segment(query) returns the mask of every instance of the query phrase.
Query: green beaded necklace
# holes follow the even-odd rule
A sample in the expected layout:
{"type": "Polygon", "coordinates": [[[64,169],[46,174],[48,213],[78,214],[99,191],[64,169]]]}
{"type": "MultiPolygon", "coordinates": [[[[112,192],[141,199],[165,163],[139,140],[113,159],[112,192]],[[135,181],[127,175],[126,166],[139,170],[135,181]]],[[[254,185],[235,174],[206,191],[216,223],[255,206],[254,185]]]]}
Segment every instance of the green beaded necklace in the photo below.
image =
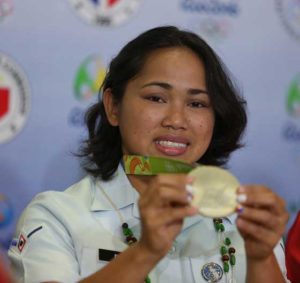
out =
{"type": "MultiPolygon", "coordinates": [[[[135,238],[133,233],[132,230],[131,230],[126,222],[125,221],[122,225],[122,228],[123,234],[125,237],[126,242],[129,246],[135,243],[136,241],[137,243],[137,239],[135,238]]],[[[144,282],[147,283],[151,283],[151,281],[148,275],[147,277],[146,277],[144,282]]]]}
{"type": "MultiPolygon", "coordinates": [[[[100,188],[100,189],[106,198],[113,208],[117,214],[122,224],[122,231],[126,242],[129,246],[137,242],[137,240],[132,231],[124,220],[123,216],[113,201],[104,190],[100,188]]],[[[147,276],[144,281],[146,283],[151,283],[149,276],[147,276]]]]}
{"type": "Polygon", "coordinates": [[[222,258],[223,264],[223,269],[226,274],[228,274],[231,265],[231,276],[233,279],[233,269],[236,263],[236,259],[235,254],[236,251],[234,247],[230,246],[231,245],[231,241],[229,237],[224,237],[225,225],[224,227],[223,220],[220,218],[214,218],[213,220],[215,229],[217,233],[221,233],[220,248],[221,260],[222,258]]]}
{"type": "MultiPolygon", "coordinates": [[[[220,252],[223,263],[223,269],[226,274],[229,272],[231,265],[232,269],[231,267],[232,272],[233,272],[233,268],[236,263],[236,259],[235,254],[236,251],[234,247],[229,245],[231,245],[231,241],[229,237],[224,237],[225,225],[224,227],[223,220],[220,218],[214,218],[213,221],[216,232],[221,233],[222,239],[220,248],[220,252]]],[[[125,237],[126,242],[129,246],[137,242],[137,239],[135,238],[133,233],[126,222],[125,221],[122,225],[122,230],[125,237]]],[[[143,282],[148,283],[152,283],[148,275],[143,282]]]]}

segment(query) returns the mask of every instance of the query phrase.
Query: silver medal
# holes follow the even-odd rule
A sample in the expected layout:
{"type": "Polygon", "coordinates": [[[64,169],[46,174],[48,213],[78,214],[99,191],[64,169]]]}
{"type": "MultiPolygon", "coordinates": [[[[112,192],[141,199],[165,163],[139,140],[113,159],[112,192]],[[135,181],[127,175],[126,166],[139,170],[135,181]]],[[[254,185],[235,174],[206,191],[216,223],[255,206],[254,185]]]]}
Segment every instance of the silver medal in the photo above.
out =
{"type": "Polygon", "coordinates": [[[215,283],[220,281],[223,275],[223,271],[221,266],[220,265],[216,263],[211,262],[206,264],[202,267],[201,273],[204,279],[210,283],[215,283]]]}

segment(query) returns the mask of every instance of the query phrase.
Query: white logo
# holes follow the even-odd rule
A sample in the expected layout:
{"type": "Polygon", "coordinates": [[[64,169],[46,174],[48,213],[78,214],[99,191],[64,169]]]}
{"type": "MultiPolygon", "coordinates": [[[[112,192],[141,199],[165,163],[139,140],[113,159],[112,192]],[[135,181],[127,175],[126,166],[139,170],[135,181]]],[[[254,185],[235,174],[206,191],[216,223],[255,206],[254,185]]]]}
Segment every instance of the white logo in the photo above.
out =
{"type": "Polygon", "coordinates": [[[72,4],[77,12],[83,19],[89,23],[96,24],[103,26],[116,26],[120,25],[128,19],[136,10],[141,0],[70,0],[72,4]]]}
{"type": "Polygon", "coordinates": [[[27,118],[29,109],[29,85],[24,73],[16,63],[10,58],[0,53],[0,143],[6,142],[12,139],[15,135],[19,133],[23,127],[27,118]]]}
{"type": "Polygon", "coordinates": [[[276,0],[276,7],[278,11],[284,26],[290,34],[299,40],[300,40],[300,1],[298,0],[276,0]]]}

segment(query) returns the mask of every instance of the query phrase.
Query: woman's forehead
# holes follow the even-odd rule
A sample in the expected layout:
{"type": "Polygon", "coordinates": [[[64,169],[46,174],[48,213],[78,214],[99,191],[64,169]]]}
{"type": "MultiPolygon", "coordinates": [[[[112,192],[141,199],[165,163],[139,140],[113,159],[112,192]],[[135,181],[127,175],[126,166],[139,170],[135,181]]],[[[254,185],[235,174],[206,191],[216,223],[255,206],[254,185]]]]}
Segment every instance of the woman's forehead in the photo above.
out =
{"type": "Polygon", "coordinates": [[[189,48],[182,46],[178,46],[174,47],[171,47],[161,48],[151,51],[145,58],[144,64],[143,67],[147,65],[160,62],[165,63],[169,61],[174,62],[178,61],[183,58],[191,57],[195,60],[203,64],[202,60],[198,54],[194,51],[189,48]]]}
{"type": "Polygon", "coordinates": [[[205,88],[205,70],[203,62],[199,58],[196,53],[195,53],[189,49],[181,47],[177,47],[175,48],[164,48],[155,51],[148,56],[142,68],[132,81],[139,85],[139,87],[144,87],[145,85],[154,86],[169,85],[172,87],[180,86],[187,88],[205,88]]]}

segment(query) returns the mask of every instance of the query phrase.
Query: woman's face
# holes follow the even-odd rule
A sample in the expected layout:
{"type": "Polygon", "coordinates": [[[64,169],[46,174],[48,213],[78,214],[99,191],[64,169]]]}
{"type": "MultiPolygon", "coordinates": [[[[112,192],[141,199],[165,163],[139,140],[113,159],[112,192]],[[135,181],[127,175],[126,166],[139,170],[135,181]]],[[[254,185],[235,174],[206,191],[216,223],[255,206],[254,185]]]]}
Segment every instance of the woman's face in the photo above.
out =
{"type": "Polygon", "coordinates": [[[108,115],[112,124],[119,127],[122,139],[123,154],[134,154],[150,156],[158,156],[178,159],[191,163],[200,159],[206,151],[211,141],[214,125],[214,112],[207,91],[205,80],[205,70],[202,62],[192,50],[178,47],[179,48],[167,48],[156,50],[148,57],[144,66],[140,73],[128,83],[121,103],[112,107],[113,118],[108,115]]]}

